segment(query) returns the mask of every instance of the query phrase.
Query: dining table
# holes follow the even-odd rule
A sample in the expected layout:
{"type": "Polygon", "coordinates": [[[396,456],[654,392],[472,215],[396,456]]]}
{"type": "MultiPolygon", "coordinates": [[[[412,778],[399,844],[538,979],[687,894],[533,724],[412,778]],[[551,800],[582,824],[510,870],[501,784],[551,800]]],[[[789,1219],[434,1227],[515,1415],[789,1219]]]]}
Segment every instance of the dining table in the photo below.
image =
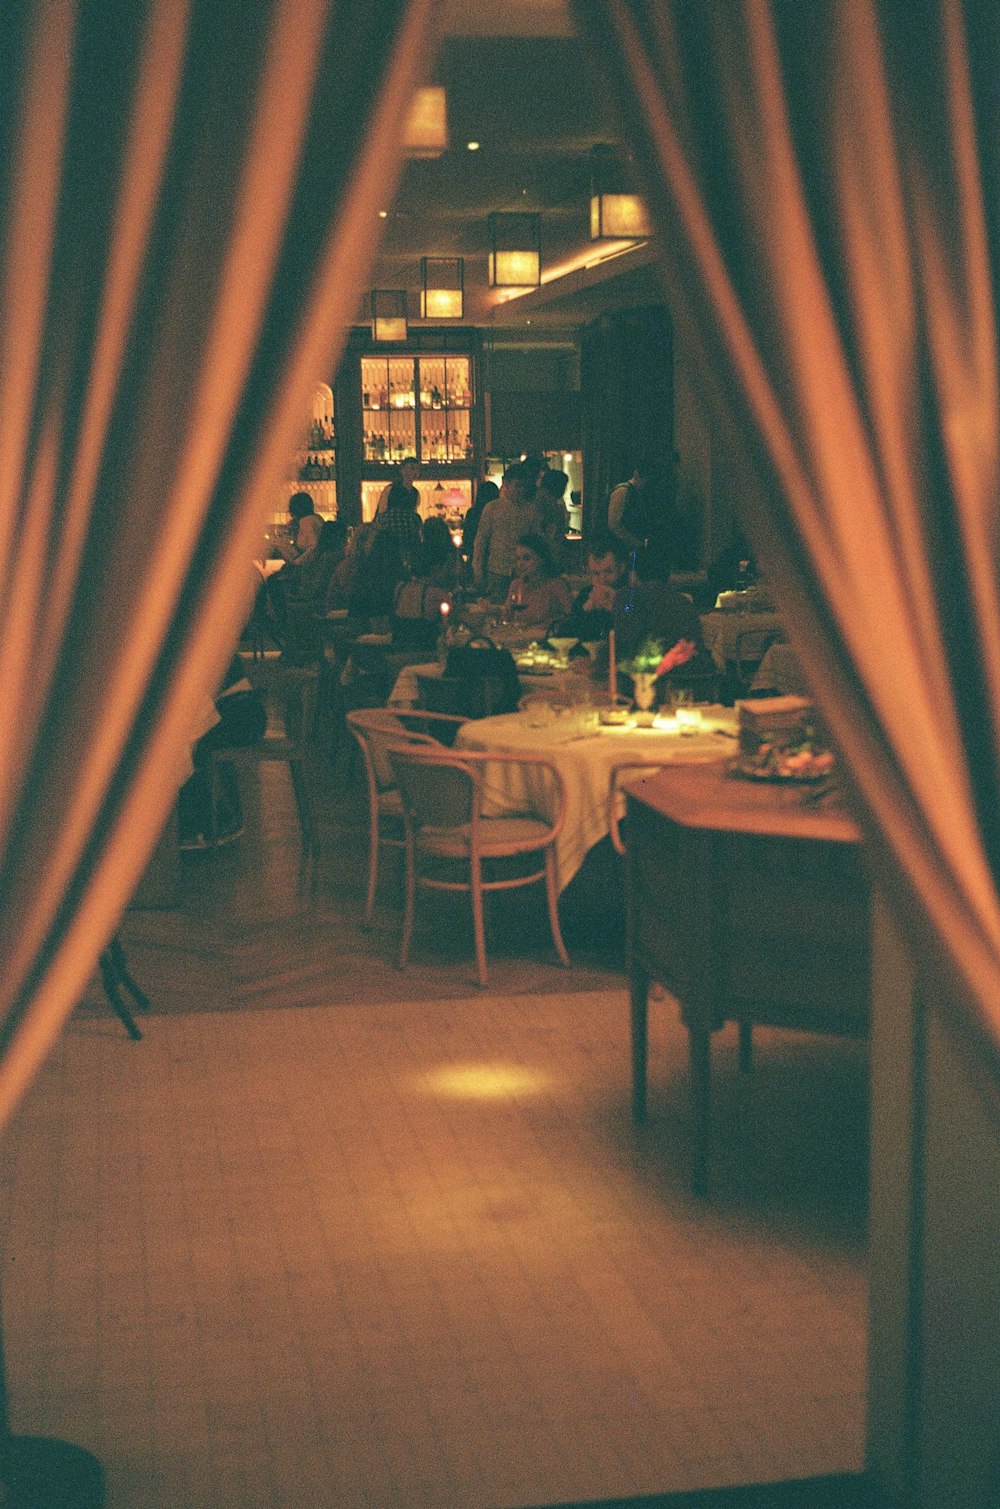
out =
{"type": "MultiPolygon", "coordinates": [[[[528,754],[541,756],[557,770],[565,790],[566,815],[556,846],[558,887],[563,891],[579,871],[589,851],[609,834],[611,815],[610,789],[612,772],[623,761],[641,760],[653,766],[727,761],[737,753],[737,714],[733,708],[714,703],[684,710],[680,722],[676,714],[657,715],[649,726],[640,726],[630,713],[618,724],[601,724],[598,709],[570,705],[546,715],[544,703],[519,712],[469,721],[459,727],[454,748],[498,754],[498,763],[486,763],[483,816],[507,816],[531,811],[553,821],[557,808],[556,789],[543,767],[502,763],[503,754],[528,754]]],[[[619,812],[624,809],[624,800],[616,797],[619,812]]]]}
{"type": "Polygon", "coordinates": [[[752,643],[757,652],[753,658],[759,658],[766,640],[782,633],[783,627],[779,614],[773,610],[757,609],[729,610],[715,609],[699,616],[704,643],[719,670],[724,671],[736,664],[752,643]]]}

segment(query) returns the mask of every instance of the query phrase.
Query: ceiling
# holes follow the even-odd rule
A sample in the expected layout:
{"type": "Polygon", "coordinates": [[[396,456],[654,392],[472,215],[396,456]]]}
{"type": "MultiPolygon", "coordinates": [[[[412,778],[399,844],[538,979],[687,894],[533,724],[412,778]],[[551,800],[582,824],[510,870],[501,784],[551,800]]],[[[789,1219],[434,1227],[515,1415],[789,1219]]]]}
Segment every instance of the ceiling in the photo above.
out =
{"type": "Polygon", "coordinates": [[[569,331],[609,307],[662,300],[651,244],[614,243],[622,253],[603,266],[582,267],[607,249],[589,241],[590,150],[596,144],[621,142],[619,129],[594,81],[594,69],[581,44],[570,33],[562,0],[504,0],[503,4],[451,7],[433,77],[447,92],[449,149],[437,159],[407,161],[394,203],[387,205],[381,244],[372,277],[372,287],[406,289],[410,323],[419,327],[420,259],[424,256],[462,256],[465,260],[465,314],[460,324],[490,328],[498,338],[508,331],[526,344],[569,331]],[[541,213],[543,287],[513,298],[487,286],[487,217],[492,211],[533,210],[541,213]],[[536,30],[534,35],[508,34],[520,28],[536,30]],[[481,143],[477,151],[467,150],[469,140],[481,143]],[[575,262],[576,270],[553,276],[575,262]]]}

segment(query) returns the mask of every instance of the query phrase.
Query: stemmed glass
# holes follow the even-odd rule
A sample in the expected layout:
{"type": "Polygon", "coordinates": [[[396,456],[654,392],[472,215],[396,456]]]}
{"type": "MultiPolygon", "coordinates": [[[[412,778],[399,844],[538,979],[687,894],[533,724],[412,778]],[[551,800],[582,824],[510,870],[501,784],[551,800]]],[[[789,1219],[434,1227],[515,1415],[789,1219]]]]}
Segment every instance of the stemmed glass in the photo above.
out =
{"type": "Polygon", "coordinates": [[[578,642],[577,637],[557,637],[549,636],[549,642],[557,652],[559,659],[559,668],[564,669],[568,668],[569,660],[569,652],[578,642]]]}

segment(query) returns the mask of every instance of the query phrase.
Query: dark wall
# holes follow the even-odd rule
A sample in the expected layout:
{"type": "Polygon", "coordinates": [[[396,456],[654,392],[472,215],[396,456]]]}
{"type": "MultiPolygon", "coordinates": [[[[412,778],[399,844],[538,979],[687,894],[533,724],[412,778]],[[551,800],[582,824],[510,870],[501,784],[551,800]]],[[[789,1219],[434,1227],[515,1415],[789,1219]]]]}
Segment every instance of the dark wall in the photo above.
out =
{"type": "Polygon", "coordinates": [[[665,305],[608,312],[585,328],[581,342],[581,366],[584,533],[588,536],[605,523],[608,497],[613,486],[631,475],[637,454],[654,454],[667,462],[674,450],[674,372],[672,323],[665,305]]]}

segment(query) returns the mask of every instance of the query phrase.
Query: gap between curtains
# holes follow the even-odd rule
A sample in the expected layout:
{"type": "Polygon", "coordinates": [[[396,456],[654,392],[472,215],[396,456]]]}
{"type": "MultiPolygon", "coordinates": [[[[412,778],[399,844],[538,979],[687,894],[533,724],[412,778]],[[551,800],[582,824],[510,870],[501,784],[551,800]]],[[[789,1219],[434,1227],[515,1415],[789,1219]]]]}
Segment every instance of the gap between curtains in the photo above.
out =
{"type": "Polygon", "coordinates": [[[998,172],[995,25],[977,0],[923,0],[901,7],[888,0],[708,0],[694,8],[680,0],[573,0],[578,23],[607,69],[661,240],[669,296],[715,411],[748,480],[741,512],[773,584],[788,630],[844,760],[859,810],[894,893],[907,909],[918,946],[928,946],[960,985],[959,1026],[972,1034],[994,1083],[1000,1081],[1000,954],[998,734],[1000,715],[1000,616],[997,533],[1000,492],[996,307],[998,172]]]}
{"type": "Polygon", "coordinates": [[[0,644],[6,697],[0,740],[0,1124],[7,1120],[79,997],[144,868],[171,806],[200,702],[215,690],[249,607],[263,521],[307,413],[314,382],[334,369],[377,242],[378,210],[394,193],[405,113],[430,59],[438,0],[385,0],[378,12],[341,0],[34,0],[0,14],[0,257],[0,644]]]}

